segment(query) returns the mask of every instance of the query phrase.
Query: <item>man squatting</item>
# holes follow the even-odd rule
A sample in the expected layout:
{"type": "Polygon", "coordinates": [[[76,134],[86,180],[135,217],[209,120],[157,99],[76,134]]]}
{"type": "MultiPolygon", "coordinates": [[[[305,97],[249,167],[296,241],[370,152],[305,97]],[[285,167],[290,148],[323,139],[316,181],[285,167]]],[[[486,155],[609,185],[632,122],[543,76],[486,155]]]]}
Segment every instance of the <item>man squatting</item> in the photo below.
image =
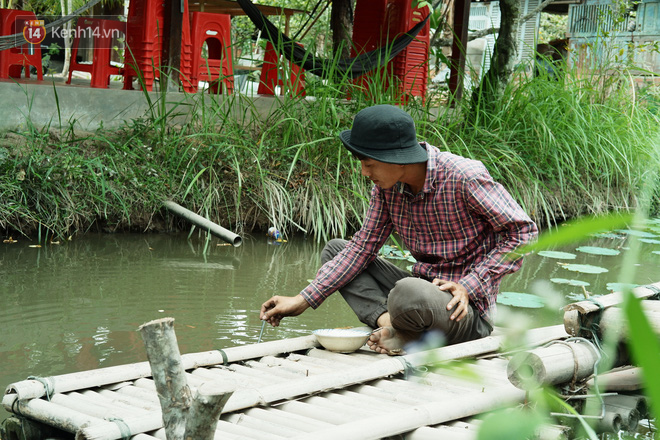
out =
{"type": "Polygon", "coordinates": [[[494,181],[481,162],[444,152],[426,142],[418,143],[414,122],[409,114],[392,105],[377,105],[362,110],[356,115],[351,129],[340,133],[342,143],[361,162],[361,174],[374,182],[368,209],[362,227],[349,241],[334,239],[328,242],[321,254],[322,265],[313,281],[296,296],[274,296],[262,304],[260,318],[277,327],[285,316],[298,316],[310,307],[316,309],[332,292],[339,291],[362,323],[379,330],[373,332],[367,343],[377,353],[400,354],[404,346],[431,331],[441,331],[448,345],[485,337],[492,332],[497,295],[502,277],[519,269],[523,258],[510,254],[520,246],[534,239],[539,232],[535,224],[502,185],[494,181]],[[410,273],[379,257],[378,253],[394,229],[416,261],[410,273]]]}

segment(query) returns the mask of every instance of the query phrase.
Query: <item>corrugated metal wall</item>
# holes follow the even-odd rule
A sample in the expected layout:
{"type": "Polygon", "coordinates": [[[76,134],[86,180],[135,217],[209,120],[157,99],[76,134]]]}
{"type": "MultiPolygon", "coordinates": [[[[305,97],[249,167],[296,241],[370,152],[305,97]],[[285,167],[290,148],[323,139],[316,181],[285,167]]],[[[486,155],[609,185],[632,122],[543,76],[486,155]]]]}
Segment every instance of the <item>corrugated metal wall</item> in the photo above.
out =
{"type": "Polygon", "coordinates": [[[582,67],[597,67],[597,63],[610,64],[624,63],[628,66],[633,65],[640,69],[639,74],[660,73],[660,0],[642,0],[628,9],[615,11],[613,2],[604,0],[586,0],[585,4],[569,6],[568,33],[570,44],[569,62],[582,67]]]}

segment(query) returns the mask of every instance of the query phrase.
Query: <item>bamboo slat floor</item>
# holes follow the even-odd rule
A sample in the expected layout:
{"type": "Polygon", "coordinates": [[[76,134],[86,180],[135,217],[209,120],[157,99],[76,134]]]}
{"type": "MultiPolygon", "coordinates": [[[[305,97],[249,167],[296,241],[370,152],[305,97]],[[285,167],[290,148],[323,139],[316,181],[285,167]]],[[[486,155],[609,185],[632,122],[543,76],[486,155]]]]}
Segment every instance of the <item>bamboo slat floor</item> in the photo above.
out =
{"type": "MultiPolygon", "coordinates": [[[[581,333],[589,330],[594,337],[598,330],[588,325],[596,312],[602,325],[619,326],[621,311],[613,306],[621,303],[623,295],[615,293],[599,297],[595,307],[592,300],[567,305],[563,325],[528,330],[518,335],[517,352],[511,350],[511,338],[497,330],[491,336],[473,341],[394,357],[373,353],[365,347],[348,355],[321,349],[315,335],[189,354],[179,355],[174,338],[175,356],[168,355],[166,368],[160,370],[146,362],[86,371],[45,378],[33,378],[8,385],[2,401],[3,406],[16,417],[9,428],[5,425],[3,440],[57,438],[83,440],[166,439],[163,417],[171,408],[161,411],[163,383],[171,379],[168,361],[174,360],[178,370],[176,381],[195,394],[213,386],[218,397],[235,390],[224,404],[214,439],[379,439],[384,438],[429,439],[436,438],[475,439],[480,421],[475,417],[502,407],[512,407],[524,401],[527,386],[581,384],[578,389],[592,390],[596,385],[595,374],[602,378],[604,394],[596,389],[601,411],[595,424],[603,431],[633,430],[648,413],[646,399],[641,393],[640,370],[621,363],[620,368],[607,372],[596,371],[601,351],[581,333]],[[54,429],[58,431],[45,437],[39,433],[54,429]]],[[[660,307],[657,301],[644,300],[642,306],[652,321],[652,330],[660,335],[660,307]]],[[[634,288],[632,293],[641,299],[658,298],[660,283],[634,288]]],[[[565,427],[548,425],[539,439],[565,438],[565,427]]],[[[171,317],[148,324],[173,324],[171,317]]],[[[217,421],[217,413],[207,420],[217,421]]]]}
{"type": "MultiPolygon", "coordinates": [[[[393,357],[374,353],[365,347],[351,354],[334,353],[320,348],[314,338],[306,337],[225,349],[220,356],[213,352],[183,355],[187,384],[193,391],[204,384],[229,385],[236,389],[225,406],[214,438],[221,439],[375,439],[401,435],[411,439],[450,438],[459,440],[476,438],[479,421],[471,417],[505,406],[511,406],[523,401],[525,392],[512,385],[507,378],[507,359],[496,355],[460,364],[459,370],[449,367],[457,363],[451,360],[474,351],[473,346],[480,344],[482,353],[493,353],[503,339],[497,337],[438,349],[427,353],[393,357]],[[416,368],[428,363],[446,360],[439,369],[416,368]]],[[[155,384],[142,363],[21,382],[9,385],[3,400],[4,408],[15,414],[68,433],[68,438],[106,440],[122,438],[147,439],[165,439],[161,409],[155,384]],[[82,386],[76,387],[76,378],[82,386]]],[[[538,333],[534,345],[567,336],[560,325],[538,333]]]]}

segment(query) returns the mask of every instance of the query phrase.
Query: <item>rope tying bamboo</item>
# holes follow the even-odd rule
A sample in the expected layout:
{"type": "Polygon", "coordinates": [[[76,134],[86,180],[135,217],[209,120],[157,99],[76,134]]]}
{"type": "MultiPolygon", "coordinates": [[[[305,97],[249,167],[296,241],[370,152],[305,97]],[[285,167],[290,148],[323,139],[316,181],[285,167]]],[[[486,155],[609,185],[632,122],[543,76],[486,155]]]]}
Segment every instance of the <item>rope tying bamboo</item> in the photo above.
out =
{"type": "Polygon", "coordinates": [[[597,346],[599,353],[601,353],[600,341],[598,336],[600,333],[600,322],[605,308],[602,303],[593,298],[587,298],[588,301],[594,304],[598,307],[598,312],[592,314],[593,318],[590,325],[587,327],[582,326],[582,319],[580,319],[580,329],[590,332],[592,336],[593,343],[597,346]]]}
{"type": "Polygon", "coordinates": [[[16,399],[12,402],[11,407],[11,412],[19,416],[23,417],[23,415],[21,412],[19,403],[19,399],[16,399]]]}
{"type": "Polygon", "coordinates": [[[29,376],[28,379],[31,380],[35,380],[41,383],[44,387],[46,396],[48,401],[50,401],[51,397],[54,393],[54,384],[52,383],[52,379],[49,377],[29,376]]]}
{"type": "Polygon", "coordinates": [[[652,291],[653,292],[653,296],[649,298],[651,299],[658,300],[656,299],[660,298],[660,288],[655,285],[646,285],[642,287],[644,287],[652,291]]]}
{"type": "Polygon", "coordinates": [[[225,351],[221,349],[216,350],[221,354],[222,358],[222,365],[227,365],[229,364],[228,357],[225,351]]]}
{"type": "Polygon", "coordinates": [[[403,367],[403,374],[404,380],[408,380],[408,379],[412,373],[413,375],[415,371],[415,367],[404,357],[402,356],[397,356],[396,359],[400,361],[402,363],[403,367]]]}
{"type": "MultiPolygon", "coordinates": [[[[556,343],[560,344],[564,344],[570,347],[573,354],[574,366],[575,364],[574,376],[571,382],[571,388],[576,393],[575,385],[577,381],[578,368],[579,368],[577,357],[574,348],[567,342],[574,341],[578,341],[586,343],[593,351],[597,355],[597,359],[594,363],[592,377],[594,381],[594,386],[595,394],[599,401],[601,408],[600,416],[594,416],[594,418],[598,418],[602,420],[605,416],[605,403],[603,397],[600,392],[597,380],[598,374],[598,368],[599,364],[602,359],[602,349],[593,342],[585,338],[579,337],[572,337],[562,341],[554,341],[546,345],[548,346],[556,343]]],[[[550,414],[566,417],[580,417],[572,414],[560,413],[552,413],[550,414]]],[[[591,378],[584,378],[585,382],[591,378]]]]}
{"type": "Polygon", "coordinates": [[[579,365],[577,357],[577,353],[575,352],[574,345],[570,344],[566,341],[554,341],[547,345],[558,344],[564,345],[569,348],[572,354],[573,358],[573,366],[574,364],[573,372],[573,376],[571,380],[571,388],[574,389],[578,379],[579,365]]]}
{"type": "Polygon", "coordinates": [[[114,423],[118,426],[121,435],[122,440],[129,440],[132,435],[132,431],[128,425],[124,420],[120,418],[112,417],[113,418],[108,418],[107,420],[114,423]]]}

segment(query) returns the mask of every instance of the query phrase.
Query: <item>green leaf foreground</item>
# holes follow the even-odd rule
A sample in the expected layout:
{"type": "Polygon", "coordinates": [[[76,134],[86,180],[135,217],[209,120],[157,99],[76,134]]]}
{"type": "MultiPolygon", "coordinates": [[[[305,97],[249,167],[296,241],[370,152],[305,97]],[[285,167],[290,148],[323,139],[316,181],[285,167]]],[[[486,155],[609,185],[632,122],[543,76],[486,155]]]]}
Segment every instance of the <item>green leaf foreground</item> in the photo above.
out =
{"type": "Polygon", "coordinates": [[[650,399],[650,410],[656,420],[660,420],[660,377],[657,373],[660,369],[660,343],[656,334],[651,327],[648,320],[641,307],[641,300],[636,298],[629,290],[625,296],[624,307],[624,312],[628,322],[630,335],[628,342],[635,363],[643,369],[643,381],[645,388],[645,393],[650,399]]]}
{"type": "Polygon", "coordinates": [[[567,223],[563,226],[540,235],[538,240],[532,243],[520,247],[515,254],[518,255],[536,251],[541,251],[559,246],[576,243],[584,240],[590,237],[595,233],[609,231],[620,228],[632,222],[634,213],[615,213],[610,215],[585,217],[567,223]]]}

